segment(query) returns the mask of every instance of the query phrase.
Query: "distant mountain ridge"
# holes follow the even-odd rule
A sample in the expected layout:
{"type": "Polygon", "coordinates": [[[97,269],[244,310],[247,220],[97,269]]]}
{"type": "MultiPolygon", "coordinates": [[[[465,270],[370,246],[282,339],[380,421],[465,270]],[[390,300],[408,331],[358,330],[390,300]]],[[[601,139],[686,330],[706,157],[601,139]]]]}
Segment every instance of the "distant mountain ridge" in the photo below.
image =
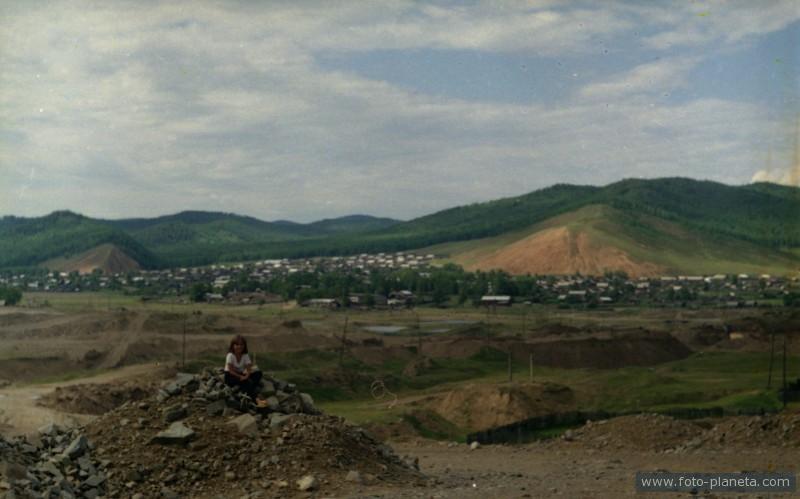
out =
{"type": "Polygon", "coordinates": [[[189,211],[152,218],[137,218],[114,220],[94,219],[66,210],[61,210],[42,217],[29,218],[6,216],[0,219],[0,268],[33,266],[57,259],[69,259],[105,244],[111,244],[144,268],[197,265],[239,258],[238,251],[256,255],[267,244],[324,238],[334,234],[353,234],[392,226],[400,222],[394,219],[357,215],[322,220],[307,224],[283,221],[267,222],[251,217],[219,212],[189,211]]]}
{"type": "Polygon", "coordinates": [[[361,214],[304,224],[285,221],[269,222],[233,214],[191,211],[149,219],[96,220],[69,212],[56,212],[45,217],[28,219],[13,217],[0,218],[0,267],[36,265],[53,258],[72,256],[104,243],[113,243],[144,267],[192,266],[227,261],[244,261],[262,258],[301,257],[438,248],[458,263],[462,248],[483,255],[485,265],[504,265],[513,272],[535,271],[538,267],[525,264],[526,255],[560,255],[561,263],[540,268],[598,272],[614,262],[627,262],[622,267],[650,272],[684,272],[725,267],[795,273],[800,267],[800,188],[764,183],[734,186],[685,178],[627,179],[603,187],[560,184],[519,196],[455,207],[405,222],[361,214]],[[491,257],[478,247],[486,244],[499,253],[491,257]],[[515,245],[503,254],[502,244],[515,245]],[[747,263],[748,257],[759,264],[747,263]]]}

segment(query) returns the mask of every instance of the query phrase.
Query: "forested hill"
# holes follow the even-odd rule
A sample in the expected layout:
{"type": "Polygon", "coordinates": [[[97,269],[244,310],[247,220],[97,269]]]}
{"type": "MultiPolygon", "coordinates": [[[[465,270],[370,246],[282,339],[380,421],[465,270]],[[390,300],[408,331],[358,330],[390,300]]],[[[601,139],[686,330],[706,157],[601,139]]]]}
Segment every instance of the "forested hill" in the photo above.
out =
{"type": "Polygon", "coordinates": [[[69,258],[104,244],[112,244],[142,266],[148,268],[197,265],[260,256],[275,243],[323,239],[332,234],[354,234],[398,224],[397,220],[360,215],[349,216],[306,224],[282,221],[268,222],[249,217],[226,213],[195,211],[188,211],[162,217],[113,220],[94,219],[68,211],[58,211],[44,217],[26,218],[7,216],[0,219],[0,268],[33,266],[55,258],[69,258]]]}
{"type": "Polygon", "coordinates": [[[145,267],[184,266],[265,258],[344,254],[415,249],[443,243],[491,237],[522,230],[591,205],[611,207],[612,211],[598,213],[624,214],[631,240],[636,240],[638,230],[645,239],[648,225],[659,219],[705,238],[718,237],[720,241],[736,240],[797,256],[800,248],[800,188],[763,183],[738,186],[681,178],[664,178],[650,180],[628,179],[602,187],[565,185],[561,184],[519,196],[451,208],[406,222],[360,215],[303,224],[284,221],[270,222],[232,214],[191,211],[152,219],[98,220],[67,212],[56,212],[45,217],[28,219],[13,217],[0,218],[0,267],[34,265],[55,257],[76,254],[103,243],[113,243],[145,267]]]}
{"type": "Polygon", "coordinates": [[[322,246],[312,244],[274,249],[288,253],[307,255],[322,252],[346,254],[356,251],[387,251],[424,247],[447,242],[486,238],[524,229],[549,219],[591,205],[606,205],[628,215],[629,223],[645,225],[649,223],[641,220],[644,215],[659,218],[709,237],[720,236],[731,237],[774,249],[800,248],[800,188],[763,183],[740,186],[731,186],[709,181],[700,181],[684,178],[664,178],[650,180],[628,179],[604,187],[557,185],[520,196],[452,208],[364,235],[356,240],[344,237],[330,239],[322,246]]]}
{"type": "Polygon", "coordinates": [[[23,218],[7,216],[0,219],[0,268],[24,267],[33,266],[50,259],[75,255],[89,249],[106,243],[113,244],[144,267],[153,267],[158,265],[158,260],[153,253],[127,233],[101,221],[92,219],[69,211],[58,211],[46,216],[37,218],[23,218]]]}

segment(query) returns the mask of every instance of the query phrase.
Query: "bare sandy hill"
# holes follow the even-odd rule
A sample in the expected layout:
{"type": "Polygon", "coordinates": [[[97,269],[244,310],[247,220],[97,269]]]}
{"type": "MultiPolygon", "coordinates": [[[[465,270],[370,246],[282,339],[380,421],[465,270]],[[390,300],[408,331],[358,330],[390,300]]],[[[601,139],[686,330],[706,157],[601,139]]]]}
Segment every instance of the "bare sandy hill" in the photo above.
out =
{"type": "Polygon", "coordinates": [[[573,406],[573,392],[565,386],[549,383],[521,383],[515,384],[491,385],[493,384],[470,385],[452,390],[432,402],[432,409],[448,420],[462,427],[479,430],[505,425],[549,413],[567,410],[573,406]]]}
{"type": "Polygon", "coordinates": [[[54,270],[65,272],[71,272],[76,271],[82,274],[88,274],[99,268],[103,273],[111,274],[137,270],[141,268],[140,264],[116,246],[112,244],[103,244],[72,257],[68,258],[61,258],[53,259],[43,263],[42,266],[54,270]]]}
{"type": "Polygon", "coordinates": [[[500,269],[513,274],[567,274],[602,275],[605,271],[620,270],[633,277],[659,275],[664,269],[660,266],[652,263],[635,261],[629,254],[617,247],[602,244],[594,240],[587,232],[563,227],[556,227],[542,230],[497,250],[469,265],[469,270],[479,270],[500,269]]]}

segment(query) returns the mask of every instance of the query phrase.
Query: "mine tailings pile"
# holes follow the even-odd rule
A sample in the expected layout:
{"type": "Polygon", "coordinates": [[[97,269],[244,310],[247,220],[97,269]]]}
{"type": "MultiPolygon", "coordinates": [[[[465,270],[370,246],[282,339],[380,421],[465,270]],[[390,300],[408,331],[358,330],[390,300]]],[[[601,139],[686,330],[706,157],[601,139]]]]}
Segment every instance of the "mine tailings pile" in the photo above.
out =
{"type": "Polygon", "coordinates": [[[725,416],[762,416],[776,414],[775,410],[768,413],[762,409],[749,411],[742,410],[734,411],[727,411],[721,407],[711,407],[709,408],[677,408],[655,413],[640,411],[617,413],[599,410],[595,411],[575,411],[552,413],[534,417],[512,423],[483,430],[468,435],[468,441],[476,441],[482,444],[516,443],[520,444],[542,439],[542,432],[549,430],[556,430],[575,427],[596,422],[603,424],[607,421],[639,416],[648,416],[666,418],[684,421],[714,418],[721,421],[725,416]]]}
{"type": "Polygon", "coordinates": [[[317,410],[310,396],[297,390],[294,385],[265,376],[261,386],[261,395],[268,402],[263,407],[257,406],[245,395],[224,385],[218,372],[206,371],[200,375],[180,374],[151,396],[141,400],[128,402],[101,416],[85,427],[64,433],[52,428],[43,428],[39,436],[26,440],[0,441],[0,486],[7,488],[6,497],[62,497],[93,498],[98,496],[143,498],[214,497],[281,497],[311,491],[335,495],[337,490],[357,485],[426,484],[415,460],[398,457],[391,448],[379,442],[363,429],[317,410]]]}

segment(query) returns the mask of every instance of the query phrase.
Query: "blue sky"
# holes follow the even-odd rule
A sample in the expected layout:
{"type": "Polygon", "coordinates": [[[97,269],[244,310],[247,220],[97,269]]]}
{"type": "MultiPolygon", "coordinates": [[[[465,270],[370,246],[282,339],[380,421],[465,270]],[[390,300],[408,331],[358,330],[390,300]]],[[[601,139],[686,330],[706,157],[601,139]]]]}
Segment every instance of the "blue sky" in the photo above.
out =
{"type": "Polygon", "coordinates": [[[153,216],[191,209],[237,212],[262,218],[303,221],[359,213],[408,219],[452,206],[524,193],[559,182],[602,185],[629,177],[687,176],[739,185],[758,180],[800,185],[798,154],[800,10],[796,2],[580,2],[547,0],[510,2],[190,2],[165,5],[153,2],[5,2],[0,12],[0,214],[34,216],[65,208],[103,218],[153,216]]]}

